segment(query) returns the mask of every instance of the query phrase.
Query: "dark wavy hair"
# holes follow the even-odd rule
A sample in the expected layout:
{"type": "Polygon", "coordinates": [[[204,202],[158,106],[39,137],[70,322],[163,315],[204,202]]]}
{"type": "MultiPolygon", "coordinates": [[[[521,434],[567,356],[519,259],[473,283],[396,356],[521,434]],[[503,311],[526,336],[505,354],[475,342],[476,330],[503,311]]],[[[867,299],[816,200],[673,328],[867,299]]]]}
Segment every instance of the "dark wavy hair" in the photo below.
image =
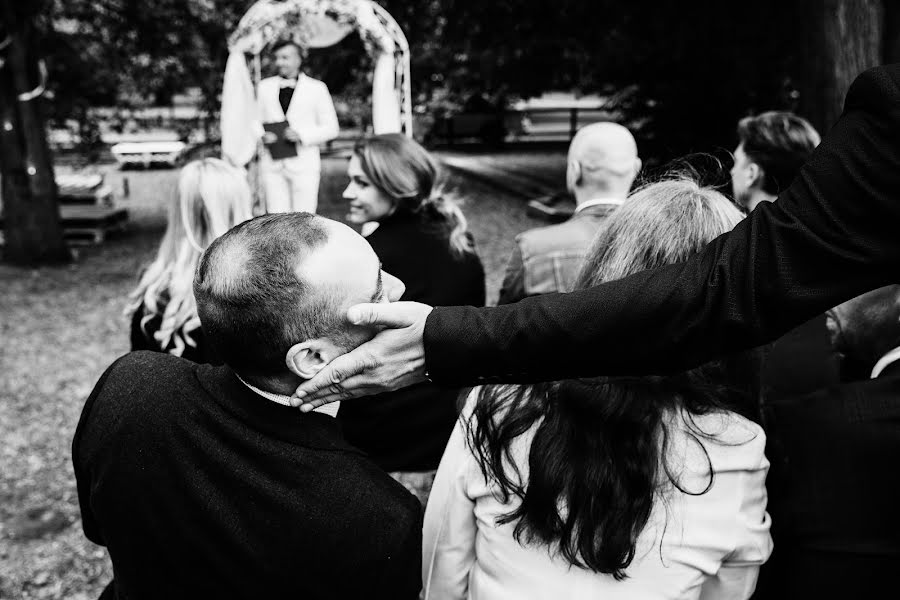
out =
{"type": "MultiPolygon", "coordinates": [[[[637,539],[647,523],[656,500],[664,498],[670,484],[686,494],[703,494],[713,486],[713,470],[705,489],[685,490],[667,459],[670,416],[681,413],[690,436],[705,451],[702,439],[711,437],[697,427],[692,417],[748,403],[742,389],[749,373],[755,373],[743,359],[715,362],[674,376],[582,379],[525,386],[483,387],[479,392],[472,417],[466,422],[468,442],[486,479],[496,482],[502,502],[518,497],[519,506],[498,518],[498,524],[516,523],[514,533],[519,543],[539,543],[553,548],[571,564],[622,579],[634,557],[637,539]],[[526,482],[514,461],[512,448],[517,439],[533,429],[526,482]]],[[[647,269],[688,259],[714,238],[732,228],[742,218],[739,210],[720,194],[686,179],[652,184],[640,190],[611,216],[605,230],[600,232],[578,276],[578,290],[647,269]]]]}

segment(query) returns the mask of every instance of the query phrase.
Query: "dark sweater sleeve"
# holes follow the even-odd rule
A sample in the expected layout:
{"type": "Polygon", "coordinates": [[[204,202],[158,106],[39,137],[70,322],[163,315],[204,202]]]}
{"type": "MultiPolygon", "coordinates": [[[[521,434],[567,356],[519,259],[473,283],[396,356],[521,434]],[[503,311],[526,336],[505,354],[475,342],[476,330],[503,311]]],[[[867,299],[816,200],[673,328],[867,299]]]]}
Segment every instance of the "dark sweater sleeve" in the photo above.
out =
{"type": "Polygon", "coordinates": [[[86,537],[93,542],[100,545],[106,545],[92,510],[90,493],[93,481],[91,473],[89,452],[85,447],[84,441],[87,429],[90,425],[92,409],[107,381],[121,359],[119,359],[110,366],[101,376],[84,405],[72,442],[72,456],[83,529],[86,537]]]}
{"type": "Polygon", "coordinates": [[[415,518],[410,519],[403,538],[398,545],[398,554],[392,558],[384,572],[379,590],[374,593],[374,597],[396,600],[418,600],[422,585],[422,512],[420,507],[416,507],[415,518]]]}
{"type": "Polygon", "coordinates": [[[514,305],[480,309],[458,307],[436,308],[427,319],[424,337],[427,370],[432,380],[450,386],[494,381],[534,381],[598,375],[668,373],[699,365],[717,356],[765,343],[817,314],[867,290],[895,282],[900,271],[900,64],[868,70],[857,78],[849,90],[842,117],[818,147],[791,186],[773,203],[763,203],[731,232],[716,239],[694,259],[574,293],[528,298],[514,305]]]}

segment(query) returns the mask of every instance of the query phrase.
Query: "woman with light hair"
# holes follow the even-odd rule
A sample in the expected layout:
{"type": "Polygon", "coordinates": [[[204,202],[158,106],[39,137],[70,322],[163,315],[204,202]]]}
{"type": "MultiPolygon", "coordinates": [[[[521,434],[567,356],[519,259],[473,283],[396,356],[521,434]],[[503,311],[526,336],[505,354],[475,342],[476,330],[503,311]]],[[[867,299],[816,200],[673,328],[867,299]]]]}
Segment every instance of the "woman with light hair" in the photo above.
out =
{"type": "MultiPolygon", "coordinates": [[[[384,270],[400,279],[407,286],[402,299],[426,303],[433,306],[462,304],[483,307],[485,300],[485,276],[463,213],[457,205],[441,191],[439,166],[433,157],[415,141],[401,134],[384,134],[367,138],[357,143],[348,166],[349,184],[343,195],[349,202],[348,221],[366,228],[378,225],[366,238],[380,259],[384,270]]],[[[343,404],[338,416],[348,441],[367,452],[374,461],[424,499],[458,413],[457,391],[441,389],[429,384],[421,384],[410,388],[380,395],[369,401],[343,404]]]]}
{"type": "MultiPolygon", "coordinates": [[[[426,511],[424,530],[423,585],[426,598],[516,598],[748,598],[754,590],[759,568],[772,551],[764,483],[769,464],[764,456],[765,434],[755,422],[737,413],[750,386],[736,380],[735,360],[724,360],[686,372],[649,377],[620,377],[570,380],[526,386],[493,386],[474,390],[444,454],[426,511]]],[[[722,195],[686,179],[652,184],[637,192],[611,216],[582,265],[575,289],[582,289],[640,271],[688,259],[716,237],[730,230],[741,218],[741,212],[722,195]]]]}
{"type": "Polygon", "coordinates": [[[144,271],[137,288],[131,293],[127,313],[131,315],[131,350],[151,350],[168,353],[198,362],[219,362],[204,346],[192,288],[193,277],[199,257],[212,241],[237,224],[251,218],[251,192],[244,172],[217,158],[205,158],[187,164],[180,173],[177,196],[173,197],[168,209],[168,225],[155,259],[144,271]]]}

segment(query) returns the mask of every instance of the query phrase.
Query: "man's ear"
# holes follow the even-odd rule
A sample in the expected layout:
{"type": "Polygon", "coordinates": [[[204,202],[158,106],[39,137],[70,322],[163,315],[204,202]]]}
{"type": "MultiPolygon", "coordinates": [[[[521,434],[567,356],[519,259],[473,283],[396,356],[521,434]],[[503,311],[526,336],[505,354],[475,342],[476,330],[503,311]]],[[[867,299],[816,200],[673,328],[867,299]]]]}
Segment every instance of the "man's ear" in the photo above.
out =
{"type": "Polygon", "coordinates": [[[580,185],[582,180],[582,168],[580,163],[576,160],[569,160],[567,164],[566,181],[567,179],[567,187],[570,192],[574,192],[576,186],[580,185]]]}
{"type": "Polygon", "coordinates": [[[765,175],[763,170],[756,162],[750,162],[747,166],[747,179],[748,177],[747,186],[749,188],[758,188],[762,186],[763,179],[765,175]]]}
{"type": "Polygon", "coordinates": [[[336,357],[337,353],[333,351],[333,345],[324,340],[316,339],[302,342],[294,345],[288,349],[285,359],[287,368],[296,375],[304,379],[310,379],[332,360],[336,357]]]}

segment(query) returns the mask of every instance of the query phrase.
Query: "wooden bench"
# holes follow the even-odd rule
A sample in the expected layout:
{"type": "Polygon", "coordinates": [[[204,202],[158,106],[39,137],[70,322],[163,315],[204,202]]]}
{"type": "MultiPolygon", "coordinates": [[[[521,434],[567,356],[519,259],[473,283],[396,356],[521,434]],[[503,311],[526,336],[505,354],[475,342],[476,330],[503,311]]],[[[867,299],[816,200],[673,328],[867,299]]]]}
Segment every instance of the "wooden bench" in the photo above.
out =
{"type": "MultiPolygon", "coordinates": [[[[74,245],[97,244],[104,242],[108,234],[125,230],[128,222],[128,210],[114,206],[112,189],[105,184],[100,174],[60,174],[56,176],[60,214],[64,238],[67,242],[74,245]]],[[[2,232],[3,217],[0,211],[0,245],[4,244],[2,232]]]]}
{"type": "Polygon", "coordinates": [[[164,163],[174,167],[186,148],[186,144],[180,141],[148,141],[144,142],[124,142],[116,144],[111,147],[111,152],[121,166],[141,165],[146,168],[155,163],[164,163]]]}
{"type": "MultiPolygon", "coordinates": [[[[104,242],[108,234],[123,231],[127,228],[128,218],[127,209],[93,205],[60,205],[60,214],[64,238],[69,244],[77,245],[98,244],[104,242]]],[[[0,215],[0,244],[3,244],[3,217],[0,215]]]]}

